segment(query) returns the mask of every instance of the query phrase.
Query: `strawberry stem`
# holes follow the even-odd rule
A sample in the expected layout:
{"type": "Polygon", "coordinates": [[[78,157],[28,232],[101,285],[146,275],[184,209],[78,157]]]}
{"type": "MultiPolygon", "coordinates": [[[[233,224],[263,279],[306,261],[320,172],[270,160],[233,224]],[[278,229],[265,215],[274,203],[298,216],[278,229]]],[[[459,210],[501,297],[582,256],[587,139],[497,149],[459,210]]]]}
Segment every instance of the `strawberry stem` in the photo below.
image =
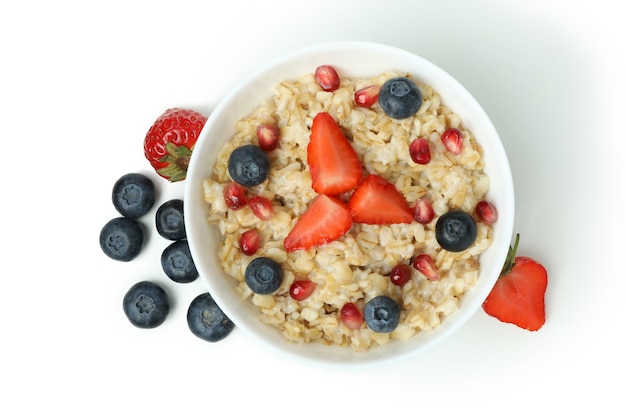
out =
{"type": "Polygon", "coordinates": [[[518,232],[516,235],[515,241],[513,247],[510,246],[508,252],[504,265],[501,271],[500,276],[501,277],[508,275],[511,271],[515,263],[515,257],[517,250],[520,236],[518,232]]]}

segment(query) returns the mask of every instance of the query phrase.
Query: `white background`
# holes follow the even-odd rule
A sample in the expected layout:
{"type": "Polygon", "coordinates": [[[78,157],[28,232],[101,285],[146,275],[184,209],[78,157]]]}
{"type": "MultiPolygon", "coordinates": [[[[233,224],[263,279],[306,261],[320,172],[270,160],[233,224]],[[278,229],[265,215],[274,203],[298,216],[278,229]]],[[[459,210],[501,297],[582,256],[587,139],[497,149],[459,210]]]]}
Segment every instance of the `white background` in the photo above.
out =
{"type": "MultiPolygon", "coordinates": [[[[626,369],[624,333],[624,210],[620,193],[624,190],[625,80],[624,16],[618,0],[430,1],[311,0],[307,1],[91,1],[3,1],[0,11],[0,132],[2,179],[0,274],[0,415],[214,415],[220,410],[243,415],[465,415],[469,412],[485,415],[564,415],[573,411],[613,416],[623,412],[623,376],[626,369]],[[317,368],[282,358],[252,344],[237,330],[219,344],[206,343],[189,333],[185,319],[188,303],[205,288],[200,280],[187,285],[171,283],[160,269],[160,253],[167,243],[150,228],[155,209],[142,220],[151,231],[146,250],[132,263],[118,263],[105,257],[98,246],[99,229],[116,214],[110,200],[113,182],[128,171],[154,175],[142,154],[143,136],[156,117],[169,107],[190,107],[209,114],[229,88],[256,66],[299,47],[330,40],[366,40],[392,44],[418,54],[447,70],[472,92],[492,118],[509,155],[516,189],[516,231],[521,234],[520,254],[536,258],[548,269],[547,324],[535,334],[497,321],[480,310],[457,334],[418,357],[382,368],[351,370],[317,368]],[[130,285],[146,278],[164,284],[174,300],[171,315],[159,329],[134,329],[122,314],[121,299],[130,285]]],[[[154,176],[159,188],[159,202],[182,197],[183,185],[170,185],[154,176]]]]}

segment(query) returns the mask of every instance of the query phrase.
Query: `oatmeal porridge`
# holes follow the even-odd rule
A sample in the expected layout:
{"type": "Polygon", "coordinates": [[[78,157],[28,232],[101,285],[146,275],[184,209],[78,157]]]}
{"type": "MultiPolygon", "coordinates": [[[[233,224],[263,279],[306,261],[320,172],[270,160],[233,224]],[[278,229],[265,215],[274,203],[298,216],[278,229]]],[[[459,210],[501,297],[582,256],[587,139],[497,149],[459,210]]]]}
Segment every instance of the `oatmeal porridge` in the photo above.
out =
{"type": "MultiPolygon", "coordinates": [[[[484,170],[481,148],[471,132],[465,128],[460,117],[442,103],[440,96],[429,86],[417,82],[422,101],[418,111],[411,117],[400,119],[389,117],[377,102],[368,108],[355,104],[355,92],[370,85],[380,86],[394,77],[412,77],[398,72],[387,72],[371,78],[342,78],[339,88],[331,92],[323,90],[312,73],[293,81],[284,81],[277,86],[274,93],[248,116],[235,124],[233,137],[221,147],[212,176],[203,180],[204,196],[210,210],[208,222],[217,226],[223,239],[218,254],[223,270],[237,282],[236,291],[243,300],[258,307],[260,321],[279,329],[287,340],[298,343],[312,342],[349,347],[357,351],[364,351],[394,340],[406,340],[421,332],[433,329],[458,309],[464,295],[478,280],[481,253],[487,249],[491,241],[491,227],[477,219],[474,213],[477,203],[483,199],[489,187],[489,179],[484,170]],[[313,188],[307,153],[313,119],[320,112],[329,113],[342,130],[361,163],[364,177],[372,174],[395,186],[412,210],[421,199],[431,202],[434,218],[424,224],[415,220],[406,223],[378,224],[353,223],[347,232],[325,244],[307,249],[289,250],[285,249],[285,239],[318,194],[313,188]],[[245,186],[245,199],[261,196],[271,203],[271,214],[261,219],[250,203],[236,209],[230,208],[224,197],[227,186],[233,182],[228,166],[229,156],[243,145],[258,145],[257,128],[261,123],[276,126],[279,133],[279,146],[265,153],[269,160],[267,178],[259,184],[245,186]],[[365,322],[359,326],[348,326],[341,318],[342,306],[351,303],[362,313],[369,300],[385,295],[399,306],[399,320],[390,331],[375,331],[365,322]],[[455,251],[443,249],[436,236],[436,223],[443,215],[453,211],[468,213],[475,219],[475,239],[466,249],[455,251]],[[280,266],[282,277],[277,289],[268,293],[253,292],[245,280],[246,269],[253,259],[269,258],[280,266]],[[421,255],[427,255],[436,269],[436,277],[410,266],[410,280],[400,286],[390,280],[391,269],[400,264],[410,265],[421,255]],[[415,138],[426,138],[430,151],[430,161],[424,164],[413,161],[409,148],[415,138]],[[451,128],[457,129],[462,135],[462,148],[456,153],[450,152],[441,140],[442,133],[451,128]],[[256,229],[259,238],[258,251],[247,255],[240,245],[242,233],[256,229]],[[314,282],[313,292],[303,300],[296,300],[290,293],[291,284],[301,280],[314,282]]],[[[351,192],[345,192],[336,197],[348,202],[351,192]]]]}

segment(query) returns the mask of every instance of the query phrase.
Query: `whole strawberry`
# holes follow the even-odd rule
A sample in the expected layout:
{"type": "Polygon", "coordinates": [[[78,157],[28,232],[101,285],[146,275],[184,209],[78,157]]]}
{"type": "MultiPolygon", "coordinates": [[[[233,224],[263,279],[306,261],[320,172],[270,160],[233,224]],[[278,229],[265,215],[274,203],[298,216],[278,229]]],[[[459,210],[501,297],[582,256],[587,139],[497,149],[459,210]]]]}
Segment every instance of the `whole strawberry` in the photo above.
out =
{"type": "Polygon", "coordinates": [[[486,313],[506,323],[511,323],[521,328],[531,331],[538,331],[545,322],[545,292],[547,288],[548,279],[546,269],[538,262],[528,257],[520,256],[515,256],[520,236],[517,234],[514,247],[509,249],[509,254],[499,278],[482,306],[486,313]]]}
{"type": "Polygon", "coordinates": [[[144,155],[158,174],[172,182],[180,181],[185,179],[189,162],[193,148],[206,121],[207,117],[196,111],[180,108],[170,108],[163,113],[154,123],[147,133],[144,142],[144,155]]]}

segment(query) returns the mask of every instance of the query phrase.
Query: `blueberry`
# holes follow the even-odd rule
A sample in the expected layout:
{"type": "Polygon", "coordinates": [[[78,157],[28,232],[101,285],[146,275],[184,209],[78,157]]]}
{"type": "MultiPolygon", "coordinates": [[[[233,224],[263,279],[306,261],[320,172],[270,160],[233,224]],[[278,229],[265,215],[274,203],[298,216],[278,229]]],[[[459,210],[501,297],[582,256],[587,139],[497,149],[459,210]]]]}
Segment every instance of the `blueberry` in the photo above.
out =
{"type": "Polygon", "coordinates": [[[471,246],[474,242],[477,236],[477,230],[476,223],[470,214],[460,210],[455,210],[443,214],[437,221],[435,231],[436,238],[439,244],[444,249],[453,252],[460,252],[471,246]]]}
{"type": "Polygon", "coordinates": [[[256,294],[271,294],[279,288],[282,282],[283,274],[281,267],[276,261],[266,257],[259,257],[250,262],[245,271],[245,281],[249,288],[256,294]]]}
{"type": "Polygon", "coordinates": [[[186,234],[184,220],[183,205],[183,201],[179,199],[173,199],[162,204],[157,210],[155,217],[156,228],[158,233],[163,237],[170,240],[180,240],[186,238],[186,234]]]}
{"type": "Polygon", "coordinates": [[[187,320],[188,326],[193,334],[202,339],[211,342],[216,342],[222,340],[231,333],[235,326],[233,322],[225,315],[209,293],[203,293],[194,298],[190,304],[187,314],[187,320]]]}
{"type": "Polygon", "coordinates": [[[379,333],[388,333],[394,330],[398,325],[400,317],[400,305],[390,297],[383,295],[374,298],[365,304],[363,312],[364,319],[368,327],[373,331],[379,333]]]}
{"type": "Polygon", "coordinates": [[[255,145],[244,145],[235,149],[230,155],[228,163],[228,170],[231,177],[234,181],[244,186],[255,186],[260,184],[267,179],[269,174],[270,164],[269,158],[265,152],[259,147],[255,145]]]}
{"type": "Polygon", "coordinates": [[[101,248],[106,255],[115,260],[120,261],[127,262],[135,258],[140,252],[143,246],[144,240],[144,233],[142,227],[136,220],[123,217],[119,217],[111,220],[105,224],[100,233],[99,240],[101,248]]]}
{"type": "Polygon", "coordinates": [[[199,274],[197,270],[190,251],[188,243],[186,240],[180,240],[172,243],[163,250],[161,258],[161,263],[163,270],[168,277],[174,281],[180,283],[189,283],[194,281],[198,278],[199,274]]]}
{"type": "Polygon", "coordinates": [[[164,289],[158,285],[149,281],[141,281],[132,286],[125,295],[123,301],[123,309],[126,316],[133,325],[140,328],[153,328],[159,326],[165,321],[170,309],[170,305],[168,296],[164,289]]]}
{"type": "Polygon", "coordinates": [[[379,93],[378,101],[384,112],[390,117],[397,119],[405,119],[415,114],[419,109],[422,103],[422,95],[417,85],[411,80],[405,77],[397,77],[388,80],[383,85],[379,93]]]}
{"type": "Polygon", "coordinates": [[[155,202],[155,185],[149,178],[142,174],[135,173],[131,173],[125,175],[118,179],[114,185],[112,192],[112,202],[117,211],[124,217],[135,219],[140,217],[147,213],[153,206],[155,202]]]}

